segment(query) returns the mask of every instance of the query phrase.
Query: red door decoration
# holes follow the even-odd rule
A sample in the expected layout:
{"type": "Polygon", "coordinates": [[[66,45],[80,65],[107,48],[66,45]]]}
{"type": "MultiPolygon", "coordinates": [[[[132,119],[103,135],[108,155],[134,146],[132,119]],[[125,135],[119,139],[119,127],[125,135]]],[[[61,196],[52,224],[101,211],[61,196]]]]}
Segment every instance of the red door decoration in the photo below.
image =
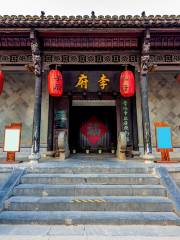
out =
{"type": "Polygon", "coordinates": [[[51,70],[48,75],[48,91],[51,96],[60,97],[63,93],[63,84],[62,75],[60,71],[56,70],[51,70]]]}
{"type": "Polygon", "coordinates": [[[87,139],[91,144],[95,145],[108,130],[104,123],[99,120],[94,116],[92,117],[84,123],[82,125],[80,129],[81,132],[87,139]]]}
{"type": "Polygon", "coordinates": [[[4,74],[1,70],[0,73],[0,96],[3,90],[4,80],[4,74]]]}
{"type": "Polygon", "coordinates": [[[120,76],[120,92],[123,97],[130,97],[134,95],[135,93],[135,80],[133,72],[128,70],[126,70],[122,72],[120,76]]]}

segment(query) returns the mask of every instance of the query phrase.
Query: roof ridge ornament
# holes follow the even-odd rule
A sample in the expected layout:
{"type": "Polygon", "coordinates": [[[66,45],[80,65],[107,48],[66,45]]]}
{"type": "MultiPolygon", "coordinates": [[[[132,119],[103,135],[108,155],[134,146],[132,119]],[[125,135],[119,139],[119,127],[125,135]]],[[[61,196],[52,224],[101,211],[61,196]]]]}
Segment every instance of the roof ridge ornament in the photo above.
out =
{"type": "Polygon", "coordinates": [[[94,19],[96,18],[95,13],[95,11],[92,11],[91,14],[91,18],[94,19]]]}
{"type": "Polygon", "coordinates": [[[146,17],[146,14],[144,10],[141,14],[141,17],[146,17]]]}
{"type": "Polygon", "coordinates": [[[45,11],[41,11],[41,13],[40,17],[43,19],[45,16],[45,11]]]}

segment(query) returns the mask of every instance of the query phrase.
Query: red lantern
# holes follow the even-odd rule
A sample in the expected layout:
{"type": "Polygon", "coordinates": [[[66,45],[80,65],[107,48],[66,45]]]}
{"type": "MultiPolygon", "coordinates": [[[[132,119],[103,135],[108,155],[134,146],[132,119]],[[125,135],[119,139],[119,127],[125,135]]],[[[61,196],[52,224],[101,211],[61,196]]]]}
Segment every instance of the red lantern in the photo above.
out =
{"type": "Polygon", "coordinates": [[[0,73],[0,96],[3,90],[4,80],[4,74],[1,70],[0,73]]]}
{"type": "Polygon", "coordinates": [[[63,84],[62,75],[60,71],[56,70],[51,70],[48,75],[48,91],[51,96],[60,97],[63,93],[63,84]]]}
{"type": "Polygon", "coordinates": [[[123,97],[130,97],[134,95],[135,93],[135,80],[133,72],[128,70],[126,70],[122,72],[120,76],[120,92],[123,97]]]}
{"type": "Polygon", "coordinates": [[[177,80],[180,84],[180,74],[177,74],[176,77],[177,80]]]}

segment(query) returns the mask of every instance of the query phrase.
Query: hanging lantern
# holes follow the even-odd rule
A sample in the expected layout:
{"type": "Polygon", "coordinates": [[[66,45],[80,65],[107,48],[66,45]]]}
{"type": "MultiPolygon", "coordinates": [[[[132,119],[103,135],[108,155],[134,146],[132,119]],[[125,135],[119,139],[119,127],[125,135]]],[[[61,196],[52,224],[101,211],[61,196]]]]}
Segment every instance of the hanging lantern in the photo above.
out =
{"type": "Polygon", "coordinates": [[[178,83],[180,83],[180,73],[179,73],[174,77],[177,79],[178,83]]]}
{"type": "Polygon", "coordinates": [[[51,96],[60,97],[63,93],[63,84],[62,75],[60,71],[56,70],[51,70],[48,75],[48,91],[51,96]]]}
{"type": "Polygon", "coordinates": [[[120,92],[123,97],[130,97],[134,95],[135,93],[135,80],[133,72],[128,70],[126,70],[122,72],[120,76],[120,92]]]}
{"type": "Polygon", "coordinates": [[[2,92],[3,91],[4,79],[4,74],[0,69],[0,96],[2,92]]]}

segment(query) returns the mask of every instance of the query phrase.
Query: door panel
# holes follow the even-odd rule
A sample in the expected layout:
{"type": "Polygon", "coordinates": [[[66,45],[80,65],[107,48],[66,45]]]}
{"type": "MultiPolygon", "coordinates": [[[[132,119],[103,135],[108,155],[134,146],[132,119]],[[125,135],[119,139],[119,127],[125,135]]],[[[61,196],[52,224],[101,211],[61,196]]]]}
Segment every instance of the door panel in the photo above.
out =
{"type": "Polygon", "coordinates": [[[117,140],[116,125],[116,114],[115,107],[72,107],[72,112],[70,120],[70,148],[76,148],[79,152],[84,151],[88,147],[90,147],[91,151],[97,151],[98,147],[102,147],[105,152],[109,151],[112,144],[116,145],[117,140]]]}

